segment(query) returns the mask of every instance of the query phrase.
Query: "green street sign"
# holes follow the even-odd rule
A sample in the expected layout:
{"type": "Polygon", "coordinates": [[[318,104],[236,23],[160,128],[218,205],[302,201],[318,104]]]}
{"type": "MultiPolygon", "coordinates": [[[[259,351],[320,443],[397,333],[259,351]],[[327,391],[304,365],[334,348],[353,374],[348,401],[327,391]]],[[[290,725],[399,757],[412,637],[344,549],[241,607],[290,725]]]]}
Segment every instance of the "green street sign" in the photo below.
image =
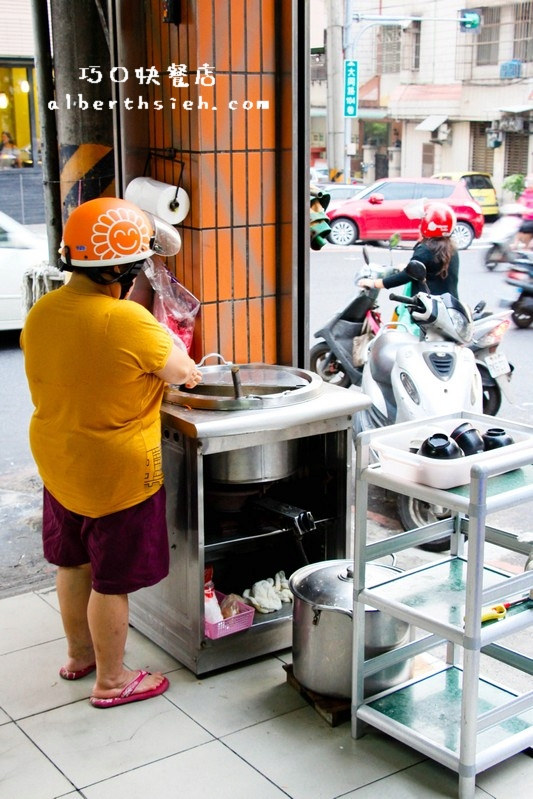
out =
{"type": "Polygon", "coordinates": [[[344,118],[355,118],[358,114],[358,62],[355,60],[344,60],[344,118]]]}
{"type": "Polygon", "coordinates": [[[460,30],[462,32],[470,32],[477,31],[481,25],[481,13],[479,9],[472,10],[462,9],[459,14],[460,30]]]}

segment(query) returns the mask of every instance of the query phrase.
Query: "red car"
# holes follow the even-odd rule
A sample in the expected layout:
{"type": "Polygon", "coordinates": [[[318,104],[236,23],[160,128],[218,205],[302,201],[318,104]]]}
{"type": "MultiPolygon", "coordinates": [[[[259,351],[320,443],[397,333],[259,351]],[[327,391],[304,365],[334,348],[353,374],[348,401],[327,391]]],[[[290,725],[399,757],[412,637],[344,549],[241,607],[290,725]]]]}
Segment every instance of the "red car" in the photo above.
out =
{"type": "Polygon", "coordinates": [[[339,245],[348,245],[360,240],[385,240],[397,232],[403,240],[415,240],[419,238],[420,213],[416,215],[418,209],[423,207],[422,200],[445,202],[453,208],[457,218],[453,236],[459,250],[470,246],[474,238],[480,238],[483,229],[484,217],[480,206],[472,197],[463,183],[437,179],[384,178],[363,189],[354,197],[326,211],[331,223],[330,242],[339,245]]]}

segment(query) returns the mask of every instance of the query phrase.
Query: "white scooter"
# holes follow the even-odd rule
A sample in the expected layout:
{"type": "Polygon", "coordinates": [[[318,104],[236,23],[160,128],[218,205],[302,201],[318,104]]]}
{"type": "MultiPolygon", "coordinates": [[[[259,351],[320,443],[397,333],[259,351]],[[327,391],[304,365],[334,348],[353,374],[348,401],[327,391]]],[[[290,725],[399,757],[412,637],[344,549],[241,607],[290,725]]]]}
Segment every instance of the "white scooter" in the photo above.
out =
{"type": "MultiPolygon", "coordinates": [[[[406,304],[412,320],[420,331],[420,338],[408,332],[401,322],[383,327],[371,344],[362,377],[361,390],[371,398],[372,406],[356,415],[354,433],[398,423],[464,411],[483,413],[483,387],[473,352],[468,347],[473,335],[473,321],[470,309],[450,294],[431,296],[425,282],[426,268],[420,261],[410,261],[406,268],[409,276],[423,284],[425,290],[411,297],[390,294],[391,300],[406,304]]],[[[449,516],[449,510],[398,494],[398,513],[405,529],[411,529],[449,516]]],[[[447,548],[449,539],[443,539],[424,546],[436,551],[447,548]]]]}
{"type": "Polygon", "coordinates": [[[529,211],[526,207],[518,203],[512,203],[501,206],[500,211],[500,216],[497,221],[492,224],[488,237],[489,246],[484,257],[485,266],[489,271],[493,271],[499,263],[513,263],[515,256],[512,245],[521,224],[524,216],[529,211]]]}

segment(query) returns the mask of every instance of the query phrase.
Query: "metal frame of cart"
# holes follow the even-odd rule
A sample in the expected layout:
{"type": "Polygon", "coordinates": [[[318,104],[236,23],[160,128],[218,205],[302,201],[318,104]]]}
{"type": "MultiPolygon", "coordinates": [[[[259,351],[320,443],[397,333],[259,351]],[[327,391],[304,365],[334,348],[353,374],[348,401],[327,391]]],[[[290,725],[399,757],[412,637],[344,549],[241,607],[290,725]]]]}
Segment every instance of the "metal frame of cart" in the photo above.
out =
{"type": "MultiPolygon", "coordinates": [[[[371,431],[358,435],[356,463],[356,531],[354,551],[354,632],[352,706],[352,735],[357,738],[363,734],[365,723],[377,728],[459,773],[459,799],[473,799],[476,774],[533,745],[533,691],[519,695],[480,676],[480,657],[482,653],[533,676],[533,659],[494,642],[533,624],[533,601],[527,603],[495,624],[481,625],[481,608],[533,589],[533,571],[514,576],[484,565],[484,540],[527,556],[532,546],[501,530],[486,526],[486,514],[533,499],[533,428],[506,422],[507,429],[530,433],[532,446],[508,455],[504,450],[472,466],[469,488],[442,490],[407,481],[387,473],[382,464],[372,462],[372,443],[387,430],[371,431]],[[449,508],[456,514],[452,518],[366,545],[367,492],[369,483],[449,508]],[[450,556],[430,565],[407,572],[372,589],[365,588],[365,562],[451,534],[450,556]],[[400,648],[365,662],[364,657],[365,603],[405,621],[428,634],[400,648]],[[364,676],[447,642],[446,659],[438,671],[364,699],[364,676]],[[442,599],[440,615],[435,605],[437,594],[442,599]],[[465,557],[464,533],[468,533],[468,553],[465,557]],[[462,669],[458,666],[460,648],[464,651],[462,669]],[[426,582],[432,593],[423,590],[426,582]]],[[[489,418],[463,412],[458,418],[481,422],[489,418]]],[[[410,422],[396,427],[414,431],[419,424],[410,422]]],[[[436,417],[425,422],[437,424],[448,417],[436,417]]]]}

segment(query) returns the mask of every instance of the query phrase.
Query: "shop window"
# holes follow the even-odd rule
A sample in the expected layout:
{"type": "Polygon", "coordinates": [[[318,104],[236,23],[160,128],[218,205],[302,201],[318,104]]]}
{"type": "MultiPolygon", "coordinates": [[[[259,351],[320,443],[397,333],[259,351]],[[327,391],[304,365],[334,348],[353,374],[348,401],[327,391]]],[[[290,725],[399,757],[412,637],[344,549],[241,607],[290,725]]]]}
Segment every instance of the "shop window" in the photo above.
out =
{"type": "Polygon", "coordinates": [[[0,63],[0,129],[1,133],[0,152],[0,169],[32,167],[38,164],[40,160],[38,141],[38,122],[36,88],[34,77],[35,71],[31,63],[0,63]]]}

